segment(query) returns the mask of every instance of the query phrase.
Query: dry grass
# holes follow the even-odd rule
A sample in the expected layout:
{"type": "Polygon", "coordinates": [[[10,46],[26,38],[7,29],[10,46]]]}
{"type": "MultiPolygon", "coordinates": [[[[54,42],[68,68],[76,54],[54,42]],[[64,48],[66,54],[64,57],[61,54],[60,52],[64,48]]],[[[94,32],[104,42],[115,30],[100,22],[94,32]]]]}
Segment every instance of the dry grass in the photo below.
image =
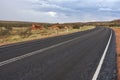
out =
{"type": "MultiPolygon", "coordinates": [[[[19,28],[20,27],[16,28],[18,27],[13,27],[9,34],[2,36],[0,36],[0,46],[3,45],[4,45],[20,42],[27,41],[36,39],[40,39],[50,37],[62,35],[68,34],[80,31],[82,31],[95,28],[94,26],[85,26],[83,27],[79,28],[81,29],[70,29],[66,30],[66,29],[52,30],[44,29],[46,30],[31,30],[27,27],[23,27],[19,28]]],[[[2,26],[1,28],[3,28],[2,26]]],[[[0,32],[1,34],[1,30],[0,32]]]]}

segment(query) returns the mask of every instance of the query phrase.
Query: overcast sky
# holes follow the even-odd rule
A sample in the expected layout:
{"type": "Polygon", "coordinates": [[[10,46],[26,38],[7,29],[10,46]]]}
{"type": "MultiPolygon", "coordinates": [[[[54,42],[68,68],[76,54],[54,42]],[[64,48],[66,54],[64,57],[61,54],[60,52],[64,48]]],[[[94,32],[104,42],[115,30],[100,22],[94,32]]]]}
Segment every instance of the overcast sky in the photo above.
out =
{"type": "Polygon", "coordinates": [[[100,21],[118,19],[120,18],[120,0],[0,0],[0,20],[4,20],[25,21],[42,22],[76,22],[93,21],[100,21]]]}

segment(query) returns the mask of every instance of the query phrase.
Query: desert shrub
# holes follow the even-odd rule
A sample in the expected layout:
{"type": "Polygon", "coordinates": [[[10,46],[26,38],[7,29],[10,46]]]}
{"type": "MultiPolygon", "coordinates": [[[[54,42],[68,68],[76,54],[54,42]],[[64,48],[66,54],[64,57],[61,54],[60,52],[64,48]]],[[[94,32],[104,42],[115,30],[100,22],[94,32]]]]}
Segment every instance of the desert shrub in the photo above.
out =
{"type": "Polygon", "coordinates": [[[79,29],[81,27],[78,25],[73,25],[73,29],[79,29]]]}
{"type": "Polygon", "coordinates": [[[9,27],[7,26],[5,27],[1,27],[0,30],[0,36],[9,36],[11,34],[12,28],[13,27],[9,27]]]}
{"type": "Polygon", "coordinates": [[[19,34],[20,37],[25,38],[29,37],[32,33],[30,28],[26,28],[28,29],[22,30],[20,31],[19,34]]]}
{"type": "Polygon", "coordinates": [[[43,24],[44,28],[48,29],[49,26],[50,28],[51,24],[44,24],[44,26],[43,24]]]}

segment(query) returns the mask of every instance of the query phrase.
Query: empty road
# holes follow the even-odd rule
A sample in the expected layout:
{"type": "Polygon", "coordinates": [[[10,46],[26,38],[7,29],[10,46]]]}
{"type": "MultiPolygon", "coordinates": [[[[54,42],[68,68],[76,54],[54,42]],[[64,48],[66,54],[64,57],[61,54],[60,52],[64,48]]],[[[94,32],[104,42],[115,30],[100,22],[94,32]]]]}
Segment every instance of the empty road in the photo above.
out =
{"type": "Polygon", "coordinates": [[[111,29],[103,27],[96,27],[95,29],[79,32],[61,36],[54,37],[38,40],[30,41],[11,45],[3,46],[0,47],[0,80],[95,80],[94,77],[98,68],[98,66],[104,53],[104,52],[106,53],[105,57],[102,67],[101,65],[101,70],[102,71],[98,72],[98,76],[96,80],[112,80],[113,78],[108,77],[111,76],[113,70],[109,69],[107,67],[107,62],[109,66],[109,67],[113,69],[115,60],[114,59],[115,55],[114,51],[115,45],[114,40],[115,42],[115,37],[114,33],[111,29]],[[106,50],[107,44],[108,44],[108,48],[106,50]],[[106,67],[108,70],[108,72],[106,71],[106,67]],[[106,72],[104,76],[103,73],[106,72]]]}

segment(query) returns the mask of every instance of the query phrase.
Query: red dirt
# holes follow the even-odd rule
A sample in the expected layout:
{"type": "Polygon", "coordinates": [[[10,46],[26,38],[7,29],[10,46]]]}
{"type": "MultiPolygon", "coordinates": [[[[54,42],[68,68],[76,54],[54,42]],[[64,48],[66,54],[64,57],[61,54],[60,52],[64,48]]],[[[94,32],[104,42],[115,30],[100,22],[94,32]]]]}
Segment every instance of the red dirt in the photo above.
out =
{"type": "Polygon", "coordinates": [[[113,28],[114,32],[115,30],[116,36],[116,45],[117,57],[117,72],[118,70],[117,75],[117,80],[120,80],[120,28],[113,28]]]}

